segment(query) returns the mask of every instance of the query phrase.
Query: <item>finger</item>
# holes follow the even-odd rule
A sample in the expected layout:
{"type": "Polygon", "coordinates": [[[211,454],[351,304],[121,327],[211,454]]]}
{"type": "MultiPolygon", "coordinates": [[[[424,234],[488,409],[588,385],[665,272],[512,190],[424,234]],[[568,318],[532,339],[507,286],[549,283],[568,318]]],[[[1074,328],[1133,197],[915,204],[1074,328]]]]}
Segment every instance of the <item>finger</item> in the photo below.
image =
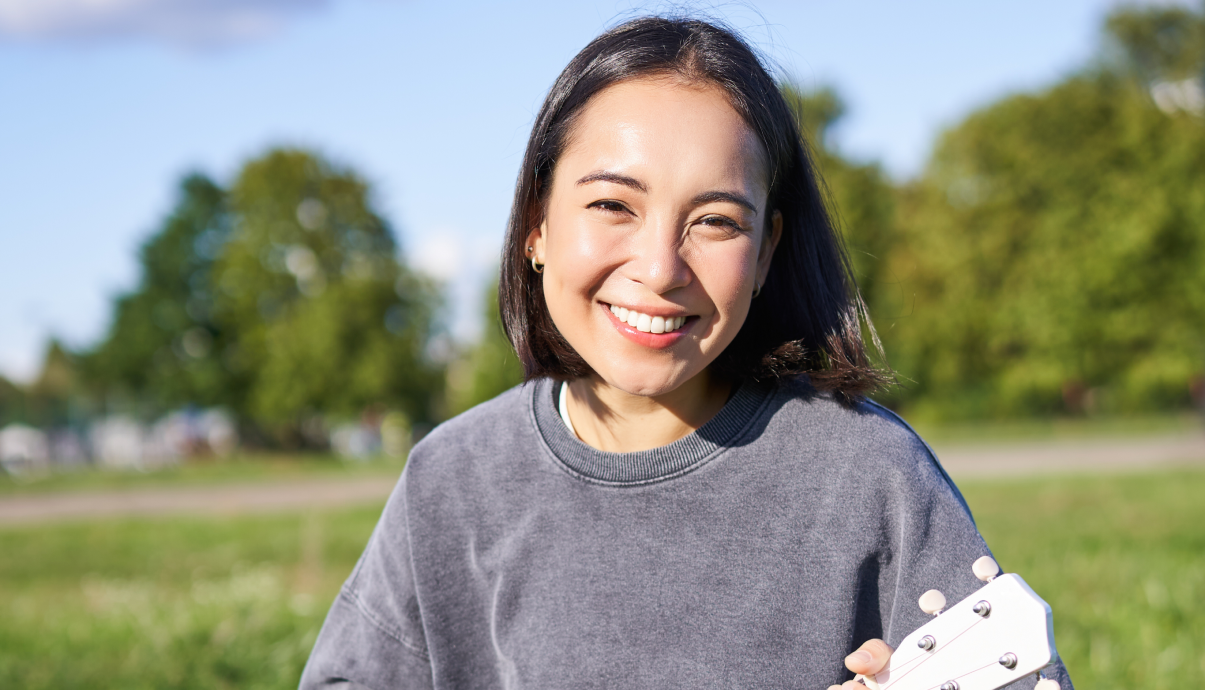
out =
{"type": "Polygon", "coordinates": [[[865,675],[874,675],[885,667],[892,653],[892,648],[880,639],[871,639],[862,645],[858,650],[846,657],[845,664],[849,670],[865,675]]]}

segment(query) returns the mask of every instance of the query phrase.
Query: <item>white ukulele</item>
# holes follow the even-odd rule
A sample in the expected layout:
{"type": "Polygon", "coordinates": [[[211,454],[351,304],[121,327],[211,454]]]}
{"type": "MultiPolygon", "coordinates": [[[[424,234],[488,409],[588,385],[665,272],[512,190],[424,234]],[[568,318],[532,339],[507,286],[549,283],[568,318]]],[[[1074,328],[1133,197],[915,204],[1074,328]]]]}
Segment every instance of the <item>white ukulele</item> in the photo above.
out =
{"type": "MultiPolygon", "coordinates": [[[[988,584],[945,611],[946,597],[936,590],[927,591],[918,601],[923,611],[938,616],[902,640],[884,669],[873,677],[857,676],[859,680],[873,690],[994,690],[1042,669],[1058,660],[1054,644],[1051,608],[1016,574],[997,575],[999,569],[995,561],[985,556],[974,562],[972,569],[976,576],[988,584]]],[[[1057,681],[1041,678],[1034,690],[1059,690],[1057,681]]]]}

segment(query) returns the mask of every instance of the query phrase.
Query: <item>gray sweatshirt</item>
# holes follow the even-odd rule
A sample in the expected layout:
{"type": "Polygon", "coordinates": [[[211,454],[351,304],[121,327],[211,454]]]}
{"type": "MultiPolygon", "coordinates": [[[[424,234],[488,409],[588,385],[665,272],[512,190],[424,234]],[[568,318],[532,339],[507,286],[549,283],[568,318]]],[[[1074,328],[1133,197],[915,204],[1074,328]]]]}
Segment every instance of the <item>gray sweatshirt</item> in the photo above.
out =
{"type": "MultiPolygon", "coordinates": [[[[360,561],[333,604],[302,677],[301,688],[614,688],[823,688],[850,678],[842,659],[868,638],[880,637],[893,645],[930,618],[917,607],[919,594],[936,587],[954,604],[981,586],[969,566],[988,551],[960,494],[922,440],[894,414],[871,402],[849,410],[800,382],[741,386],[717,416],[692,434],[662,448],[625,454],[601,452],[579,441],[559,418],[551,380],[520,386],[441,425],[416,446],[360,561]]],[[[1060,664],[1054,675],[1066,690],[1072,689],[1060,664]]],[[[1032,688],[1032,676],[1010,687],[1032,688]]]]}

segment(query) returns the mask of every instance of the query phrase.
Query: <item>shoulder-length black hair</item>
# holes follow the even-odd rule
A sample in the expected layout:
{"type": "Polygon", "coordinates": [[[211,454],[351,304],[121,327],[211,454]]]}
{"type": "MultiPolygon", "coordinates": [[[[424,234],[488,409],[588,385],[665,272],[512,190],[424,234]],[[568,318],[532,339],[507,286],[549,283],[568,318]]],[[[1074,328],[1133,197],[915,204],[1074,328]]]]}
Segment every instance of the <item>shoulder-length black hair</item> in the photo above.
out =
{"type": "Polygon", "coordinates": [[[731,103],[759,139],[768,157],[769,183],[767,220],[775,209],[782,214],[783,231],[766,280],[739,333],[711,366],[738,380],[808,375],[814,388],[831,391],[842,401],[853,402],[888,381],[887,375],[871,363],[861,329],[864,321],[876,351],[882,353],[855,283],[841,238],[827,211],[817,175],[792,112],[774,81],[751,48],[732,31],[701,20],[649,17],[628,21],[600,35],[576,55],[555,81],[535,121],[519,175],[501,261],[499,301],[504,330],[522,362],[526,379],[545,376],[563,380],[587,376],[592,370],[557,330],[546,308],[541,281],[528,262],[525,245],[529,233],[541,223],[555,168],[577,116],[594,95],[621,81],[642,77],[671,76],[688,82],[713,84],[725,90],[731,103]]]}

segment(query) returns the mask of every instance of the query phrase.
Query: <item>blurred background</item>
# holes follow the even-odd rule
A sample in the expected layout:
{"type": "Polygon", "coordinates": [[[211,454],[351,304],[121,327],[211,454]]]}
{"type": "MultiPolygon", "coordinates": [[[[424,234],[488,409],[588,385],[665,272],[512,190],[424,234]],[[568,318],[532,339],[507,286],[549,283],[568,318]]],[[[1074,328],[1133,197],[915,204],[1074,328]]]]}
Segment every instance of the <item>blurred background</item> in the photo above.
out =
{"type": "Polygon", "coordinates": [[[1205,3],[1092,0],[999,3],[761,2],[675,6],[631,2],[497,3],[354,0],[0,0],[0,561],[0,687],[293,687],[333,595],[360,552],[411,445],[438,423],[518,383],[521,372],[501,332],[494,303],[498,252],[526,137],[546,90],[569,59],[600,31],[638,14],[683,10],[729,23],[766,55],[811,142],[854,260],[855,272],[899,385],[877,397],[918,427],[959,482],[1003,567],[1023,575],[1054,606],[1060,651],[1080,688],[1171,688],[1205,684],[1205,292],[1205,3]]]}

